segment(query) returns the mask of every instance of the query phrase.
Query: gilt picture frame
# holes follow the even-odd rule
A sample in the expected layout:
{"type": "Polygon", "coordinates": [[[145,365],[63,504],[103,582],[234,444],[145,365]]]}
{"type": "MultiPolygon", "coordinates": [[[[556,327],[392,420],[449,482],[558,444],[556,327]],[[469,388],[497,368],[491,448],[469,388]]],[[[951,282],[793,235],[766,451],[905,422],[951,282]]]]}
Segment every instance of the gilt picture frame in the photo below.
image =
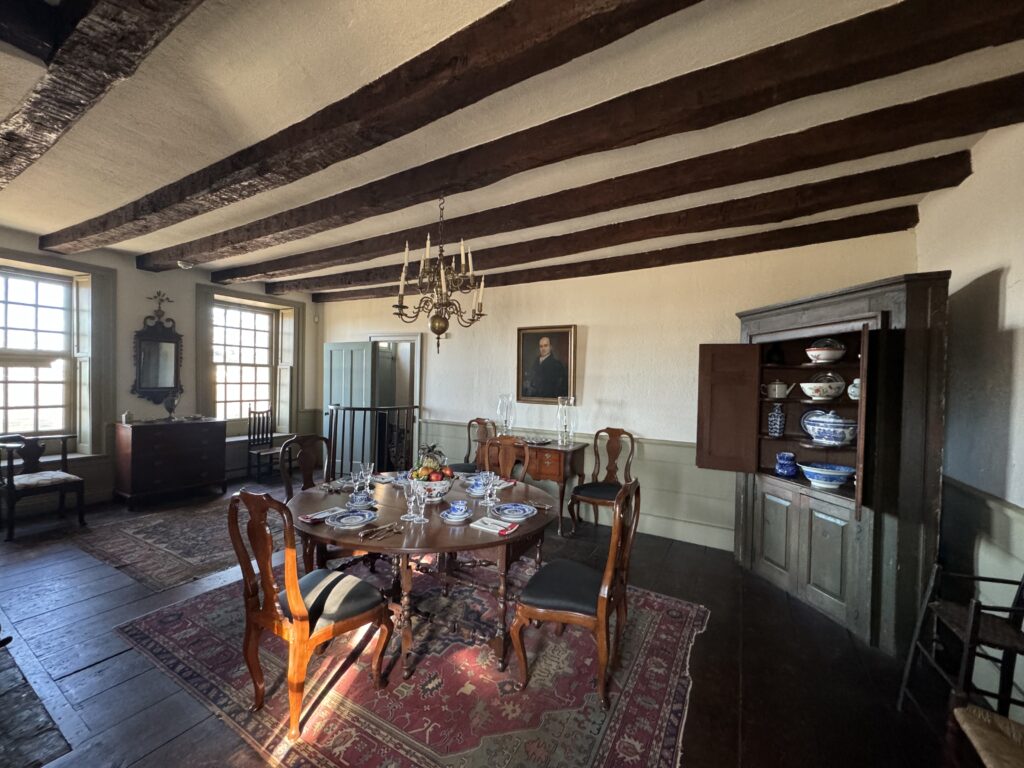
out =
{"type": "Polygon", "coordinates": [[[516,399],[520,402],[550,404],[557,404],[559,396],[575,396],[576,340],[576,325],[518,327],[517,332],[517,354],[516,399]]]}

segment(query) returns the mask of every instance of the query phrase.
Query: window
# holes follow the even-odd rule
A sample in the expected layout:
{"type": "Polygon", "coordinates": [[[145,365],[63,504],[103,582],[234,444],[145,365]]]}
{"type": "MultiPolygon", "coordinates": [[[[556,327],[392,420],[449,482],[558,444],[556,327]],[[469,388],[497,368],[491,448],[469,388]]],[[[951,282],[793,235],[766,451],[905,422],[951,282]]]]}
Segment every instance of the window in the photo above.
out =
{"type": "Polygon", "coordinates": [[[73,422],[72,352],[72,280],[26,273],[0,272],[0,433],[57,433],[68,431],[73,422]]]}
{"type": "Polygon", "coordinates": [[[232,419],[247,418],[249,409],[268,410],[273,402],[274,342],[273,326],[276,313],[235,305],[215,303],[213,307],[212,338],[212,352],[215,371],[215,398],[217,419],[232,419]]]}

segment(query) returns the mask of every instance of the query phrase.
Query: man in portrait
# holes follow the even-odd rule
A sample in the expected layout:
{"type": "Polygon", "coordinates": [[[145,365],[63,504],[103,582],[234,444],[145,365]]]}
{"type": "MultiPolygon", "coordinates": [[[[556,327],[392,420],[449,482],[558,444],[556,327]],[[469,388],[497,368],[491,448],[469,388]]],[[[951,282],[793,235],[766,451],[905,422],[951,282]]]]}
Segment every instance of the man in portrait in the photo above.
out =
{"type": "Polygon", "coordinates": [[[538,356],[532,363],[527,372],[523,387],[525,396],[552,398],[568,394],[568,382],[566,365],[553,354],[551,342],[549,336],[542,336],[538,343],[538,356]]]}

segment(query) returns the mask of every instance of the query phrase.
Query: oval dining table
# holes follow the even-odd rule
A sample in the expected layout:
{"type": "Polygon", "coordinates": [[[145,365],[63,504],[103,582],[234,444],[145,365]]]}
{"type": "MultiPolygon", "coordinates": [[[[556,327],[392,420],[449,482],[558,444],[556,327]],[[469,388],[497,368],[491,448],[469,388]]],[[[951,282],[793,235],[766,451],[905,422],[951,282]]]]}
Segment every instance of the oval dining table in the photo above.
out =
{"type": "Polygon", "coordinates": [[[440,568],[450,576],[453,557],[460,552],[485,549],[493,552],[498,574],[498,625],[490,644],[496,656],[499,670],[505,669],[508,646],[507,621],[507,577],[510,564],[533,548],[539,566],[545,528],[556,519],[554,497],[542,490],[519,481],[498,493],[499,503],[520,502],[537,507],[537,514],[519,523],[518,528],[503,535],[473,528],[469,522],[489,515],[489,508],[467,493],[462,481],[457,479],[448,493],[441,501],[425,505],[426,523],[405,522],[399,519],[406,511],[406,500],[395,483],[378,483],[373,491],[378,517],[372,523],[357,529],[340,529],[321,521],[303,522],[300,516],[313,514],[334,507],[344,508],[348,500],[348,493],[312,488],[297,492],[287,504],[293,515],[295,528],[310,545],[302,547],[307,572],[314,567],[326,567],[328,545],[350,551],[391,555],[397,563],[401,593],[398,626],[402,645],[403,676],[408,679],[412,672],[409,655],[412,649],[412,597],[414,556],[437,554],[440,568]],[[473,515],[464,524],[448,524],[439,515],[456,499],[466,500],[473,515]],[[373,526],[399,525],[401,531],[380,538],[360,537],[360,533],[373,526]]]}

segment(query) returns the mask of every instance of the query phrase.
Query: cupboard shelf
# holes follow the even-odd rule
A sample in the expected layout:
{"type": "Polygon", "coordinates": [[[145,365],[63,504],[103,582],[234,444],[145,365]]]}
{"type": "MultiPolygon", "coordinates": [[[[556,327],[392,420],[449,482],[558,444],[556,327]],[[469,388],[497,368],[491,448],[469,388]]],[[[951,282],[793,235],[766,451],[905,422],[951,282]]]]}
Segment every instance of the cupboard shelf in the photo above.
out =
{"type": "Polygon", "coordinates": [[[814,487],[798,470],[798,475],[794,477],[785,477],[774,474],[774,467],[760,467],[760,473],[769,476],[775,481],[782,483],[790,483],[804,489],[808,489],[824,494],[837,496],[852,501],[855,497],[855,489],[852,484],[848,484],[836,489],[831,489],[827,490],[814,487]]]}

